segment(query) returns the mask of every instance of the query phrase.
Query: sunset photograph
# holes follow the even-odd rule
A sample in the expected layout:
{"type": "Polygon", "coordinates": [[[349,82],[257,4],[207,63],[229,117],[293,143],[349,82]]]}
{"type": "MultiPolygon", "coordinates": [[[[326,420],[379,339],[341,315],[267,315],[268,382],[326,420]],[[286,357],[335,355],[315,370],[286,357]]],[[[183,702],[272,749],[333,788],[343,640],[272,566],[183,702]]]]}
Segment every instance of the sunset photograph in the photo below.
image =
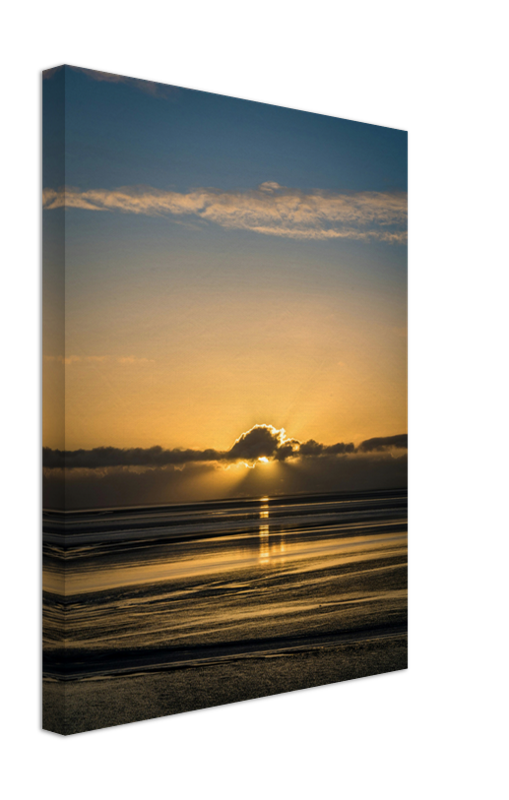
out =
{"type": "Polygon", "coordinates": [[[61,66],[43,72],[43,728],[65,735],[407,669],[407,131],[161,84],[73,66],[61,66]]]}

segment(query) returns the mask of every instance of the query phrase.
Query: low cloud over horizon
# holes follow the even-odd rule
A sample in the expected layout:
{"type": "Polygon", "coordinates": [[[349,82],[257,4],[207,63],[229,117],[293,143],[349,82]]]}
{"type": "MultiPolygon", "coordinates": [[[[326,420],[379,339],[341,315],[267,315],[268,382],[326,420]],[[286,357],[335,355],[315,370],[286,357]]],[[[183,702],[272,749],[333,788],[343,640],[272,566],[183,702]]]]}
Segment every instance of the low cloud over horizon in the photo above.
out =
{"type": "Polygon", "coordinates": [[[115,467],[162,467],[171,465],[180,467],[186,464],[201,462],[246,462],[251,465],[260,460],[283,462],[290,459],[303,459],[373,453],[383,453],[395,449],[407,450],[407,434],[369,439],[362,442],[356,447],[351,443],[321,444],[313,440],[303,442],[287,437],[284,429],[276,429],[273,425],[261,424],[255,426],[240,436],[229,450],[221,451],[210,448],[202,450],[184,449],[164,449],[159,446],[148,448],[131,448],[99,447],[88,450],[82,449],[69,451],[47,448],[43,448],[43,466],[47,469],[99,469],[115,467]]]}
{"type": "Polygon", "coordinates": [[[253,190],[226,191],[212,188],[197,188],[185,193],[135,186],[112,189],[99,189],[81,190],[75,187],[47,188],[43,189],[43,206],[47,211],[60,208],[129,213],[151,216],[168,216],[193,219],[203,223],[213,223],[225,229],[246,230],[263,234],[298,239],[347,239],[384,242],[392,244],[407,243],[407,195],[403,192],[383,192],[365,191],[339,194],[316,189],[307,192],[283,186],[273,181],[266,181],[253,190]]]}

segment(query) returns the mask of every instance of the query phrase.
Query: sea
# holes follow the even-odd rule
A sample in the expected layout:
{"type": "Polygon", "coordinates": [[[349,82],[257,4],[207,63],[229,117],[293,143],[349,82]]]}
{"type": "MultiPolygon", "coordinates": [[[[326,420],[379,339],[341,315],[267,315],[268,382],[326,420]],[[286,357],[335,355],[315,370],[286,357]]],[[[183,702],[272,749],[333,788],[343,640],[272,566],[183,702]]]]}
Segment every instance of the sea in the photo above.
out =
{"type": "Polygon", "coordinates": [[[45,510],[43,521],[43,728],[59,733],[69,734],[394,671],[407,668],[407,489],[381,491],[236,499],[169,506],[121,508],[64,512],[45,510]]]}

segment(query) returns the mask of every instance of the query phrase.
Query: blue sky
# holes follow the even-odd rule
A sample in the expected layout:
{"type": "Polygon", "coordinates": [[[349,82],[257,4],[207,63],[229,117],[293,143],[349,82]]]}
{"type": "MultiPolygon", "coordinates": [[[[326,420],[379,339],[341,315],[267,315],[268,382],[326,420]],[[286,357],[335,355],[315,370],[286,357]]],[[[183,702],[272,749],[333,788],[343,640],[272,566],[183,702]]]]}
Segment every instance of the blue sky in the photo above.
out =
{"type": "Polygon", "coordinates": [[[406,132],[377,126],[175,87],[167,96],[156,97],[132,84],[93,80],[88,73],[66,67],[66,157],[67,183],[83,189],[143,184],[181,190],[204,186],[225,189],[252,188],[268,180],[304,190],[318,188],[337,192],[350,191],[407,190],[406,132]]]}

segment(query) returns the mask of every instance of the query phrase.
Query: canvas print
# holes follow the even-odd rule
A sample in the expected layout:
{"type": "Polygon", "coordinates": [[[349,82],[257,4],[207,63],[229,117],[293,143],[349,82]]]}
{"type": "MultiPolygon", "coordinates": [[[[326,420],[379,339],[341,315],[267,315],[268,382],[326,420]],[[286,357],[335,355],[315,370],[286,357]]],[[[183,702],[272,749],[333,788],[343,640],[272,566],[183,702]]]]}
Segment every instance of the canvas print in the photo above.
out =
{"type": "Polygon", "coordinates": [[[43,728],[70,734],[405,669],[407,665],[407,135],[405,131],[64,65],[43,72],[43,728]]]}

